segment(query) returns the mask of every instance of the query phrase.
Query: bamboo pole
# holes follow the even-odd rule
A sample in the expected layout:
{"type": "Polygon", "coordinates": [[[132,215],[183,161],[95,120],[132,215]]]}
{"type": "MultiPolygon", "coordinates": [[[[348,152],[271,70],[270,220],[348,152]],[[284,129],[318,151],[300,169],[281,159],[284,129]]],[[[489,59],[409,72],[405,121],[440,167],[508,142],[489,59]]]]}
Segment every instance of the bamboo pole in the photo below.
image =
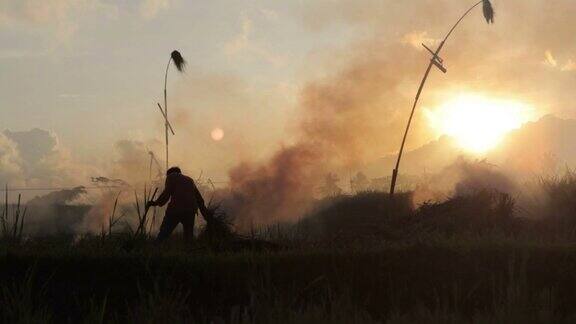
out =
{"type": "Polygon", "coordinates": [[[407,124],[403,137],[395,167],[392,174],[391,184],[390,191],[390,199],[394,195],[397,178],[401,160],[409,130],[413,117],[416,108],[423,90],[432,68],[434,66],[438,56],[440,52],[444,46],[446,42],[456,28],[467,15],[474,9],[481,4],[482,4],[487,0],[481,0],[475,4],[464,13],[454,25],[447,34],[439,45],[429,63],[418,89],[412,108],[407,124]]]}
{"type": "Polygon", "coordinates": [[[172,63],[172,58],[171,56],[166,67],[165,77],[164,92],[164,106],[165,128],[165,139],[166,153],[165,151],[166,157],[166,171],[168,170],[169,166],[169,131],[168,116],[167,95],[167,81],[169,68],[171,61],[172,63]]]}

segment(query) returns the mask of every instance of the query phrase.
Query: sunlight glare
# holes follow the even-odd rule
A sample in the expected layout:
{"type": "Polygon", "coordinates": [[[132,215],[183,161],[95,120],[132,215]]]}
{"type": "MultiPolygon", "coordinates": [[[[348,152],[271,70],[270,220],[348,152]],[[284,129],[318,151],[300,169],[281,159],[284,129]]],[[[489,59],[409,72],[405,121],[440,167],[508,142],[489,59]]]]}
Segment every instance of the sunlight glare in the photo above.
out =
{"type": "Polygon", "coordinates": [[[450,100],[435,110],[425,112],[432,126],[440,133],[454,137],[462,148],[474,153],[483,153],[495,147],[509,131],[519,128],[524,123],[530,120],[530,111],[526,105],[520,102],[512,100],[495,99],[473,94],[462,94],[450,100]]]}

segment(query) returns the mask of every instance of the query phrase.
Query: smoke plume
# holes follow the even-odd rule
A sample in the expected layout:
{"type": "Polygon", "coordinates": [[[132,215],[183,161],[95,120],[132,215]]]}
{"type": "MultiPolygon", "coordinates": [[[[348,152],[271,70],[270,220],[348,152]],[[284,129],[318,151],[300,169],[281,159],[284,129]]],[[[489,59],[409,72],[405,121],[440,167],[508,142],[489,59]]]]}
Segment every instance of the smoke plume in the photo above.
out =
{"type": "MultiPolygon", "coordinates": [[[[400,60],[402,50],[378,42],[366,45],[357,53],[352,53],[350,64],[330,77],[312,82],[305,86],[300,95],[299,114],[294,143],[282,146],[266,163],[245,161],[230,170],[231,209],[240,225],[249,222],[261,223],[293,220],[304,212],[314,200],[316,190],[327,173],[357,166],[393,150],[399,142],[405,116],[399,113],[398,107],[406,107],[410,101],[401,93],[402,75],[417,71],[409,64],[400,60]],[[382,51],[389,53],[385,57],[377,54],[382,51]]],[[[425,128],[421,128],[414,133],[417,139],[425,128]]]]}
{"type": "MultiPolygon", "coordinates": [[[[395,152],[399,145],[413,96],[429,58],[413,35],[419,35],[431,47],[468,7],[460,2],[422,0],[411,2],[396,2],[383,6],[380,1],[366,1],[362,5],[345,1],[318,1],[307,10],[303,18],[305,24],[313,31],[326,29],[335,24],[343,24],[370,31],[352,42],[352,46],[327,52],[318,63],[327,71],[337,71],[305,84],[300,94],[295,141],[282,147],[266,162],[243,161],[229,172],[235,215],[240,222],[254,221],[265,223],[297,217],[309,204],[322,176],[331,171],[341,171],[395,152]],[[421,17],[416,21],[405,17],[421,17]],[[408,42],[406,35],[412,35],[408,42]]],[[[481,9],[467,18],[446,45],[443,55],[449,70],[448,78],[440,79],[434,70],[420,106],[433,107],[460,90],[510,96],[528,101],[558,103],[571,100],[565,94],[565,86],[575,75],[553,70],[542,63],[544,52],[551,48],[564,52],[568,49],[566,29],[574,29],[564,13],[558,11],[559,19],[547,19],[538,13],[551,12],[541,8],[543,3],[535,1],[499,1],[494,3],[500,19],[494,25],[486,26],[481,9]],[[542,79],[550,80],[548,91],[542,89],[542,79]],[[558,37],[548,38],[542,28],[558,37]],[[522,22],[529,16],[533,24],[522,22]],[[530,44],[530,50],[522,51],[526,44],[530,44]]],[[[512,183],[489,167],[460,164],[452,182],[453,190],[461,192],[486,186],[504,190],[511,189],[512,183]]],[[[408,149],[417,147],[432,139],[432,133],[420,113],[421,108],[416,114],[408,141],[408,149]]],[[[566,0],[558,8],[568,6],[566,0]]],[[[382,170],[382,176],[391,170],[382,170]]]]}

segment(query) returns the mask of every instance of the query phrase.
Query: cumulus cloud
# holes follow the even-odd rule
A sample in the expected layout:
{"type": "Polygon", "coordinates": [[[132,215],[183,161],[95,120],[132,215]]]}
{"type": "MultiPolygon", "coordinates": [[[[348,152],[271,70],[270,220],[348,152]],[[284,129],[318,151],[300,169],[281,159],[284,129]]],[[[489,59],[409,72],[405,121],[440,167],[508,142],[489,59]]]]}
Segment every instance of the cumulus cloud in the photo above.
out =
{"type": "Polygon", "coordinates": [[[61,146],[56,135],[50,131],[39,129],[33,129],[29,131],[4,131],[0,137],[0,168],[4,171],[0,177],[0,182],[18,186],[62,186],[73,185],[85,176],[86,168],[74,162],[68,151],[61,146]]]}
{"type": "MultiPolygon", "coordinates": [[[[50,131],[37,128],[27,131],[0,131],[0,186],[7,185],[16,192],[9,192],[9,201],[15,201],[19,193],[30,208],[27,230],[32,233],[46,233],[62,231],[81,232],[91,231],[96,233],[110,214],[115,199],[120,191],[142,190],[144,185],[162,187],[158,180],[163,174],[162,161],[156,161],[150,166],[151,150],[160,151],[156,141],[119,140],[111,150],[110,161],[100,164],[96,161],[92,164],[82,163],[72,157],[66,148],[60,143],[57,135],[50,131]],[[119,186],[119,188],[102,187],[101,190],[90,190],[86,188],[100,185],[119,186]],[[89,182],[95,179],[111,179],[111,182],[89,182]],[[113,181],[119,178],[127,182],[113,181]]],[[[121,199],[122,204],[132,203],[133,196],[126,194],[121,199]]]]}
{"type": "Polygon", "coordinates": [[[20,176],[23,172],[22,167],[22,162],[18,152],[17,144],[0,132],[0,181],[3,183],[12,183],[16,181],[16,180],[20,180],[20,176]]]}

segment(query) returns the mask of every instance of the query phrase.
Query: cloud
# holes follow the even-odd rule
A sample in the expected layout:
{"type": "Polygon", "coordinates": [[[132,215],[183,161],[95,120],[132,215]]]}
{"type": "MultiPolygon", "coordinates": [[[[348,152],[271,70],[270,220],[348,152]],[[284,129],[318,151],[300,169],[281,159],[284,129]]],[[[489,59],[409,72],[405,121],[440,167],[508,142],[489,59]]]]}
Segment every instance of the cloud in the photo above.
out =
{"type": "Polygon", "coordinates": [[[576,71],[576,62],[575,62],[571,59],[569,59],[563,66],[561,70],[565,72],[567,72],[576,71]]]}
{"type": "Polygon", "coordinates": [[[16,181],[16,180],[20,180],[20,176],[22,173],[21,159],[18,152],[17,144],[7,137],[4,134],[0,133],[0,183],[4,184],[7,183],[12,183],[16,181]]]}
{"type": "Polygon", "coordinates": [[[34,29],[44,32],[48,31],[54,35],[58,41],[58,43],[62,43],[70,39],[78,27],[73,17],[78,15],[87,8],[88,3],[84,1],[63,0],[43,1],[22,0],[16,1],[7,0],[0,3],[0,25],[4,25],[10,27],[24,27],[27,29],[34,29]]]}
{"type": "MultiPolygon", "coordinates": [[[[0,133],[0,186],[7,185],[12,188],[49,188],[72,187],[86,182],[90,175],[98,172],[96,166],[80,163],[72,158],[68,150],[60,144],[57,136],[52,132],[38,128],[26,131],[5,131],[0,133]]],[[[35,191],[21,191],[24,202],[39,193],[35,191]]],[[[17,196],[12,195],[11,199],[17,196]]]]}
{"type": "MultiPolygon", "coordinates": [[[[55,48],[65,44],[74,38],[84,22],[91,17],[99,19],[117,19],[123,11],[136,11],[139,17],[146,19],[154,18],[159,12],[170,7],[171,0],[141,0],[135,1],[135,5],[103,0],[1,0],[0,4],[0,26],[8,27],[13,30],[49,35],[52,43],[51,48],[55,48]]],[[[12,56],[19,53],[9,52],[3,56],[12,56]]]]}
{"type": "Polygon", "coordinates": [[[102,13],[108,16],[117,15],[118,8],[114,5],[97,0],[48,0],[44,1],[26,0],[5,0],[0,3],[0,25],[6,25],[12,27],[18,26],[38,29],[43,30],[47,28],[57,36],[60,40],[66,40],[70,38],[77,29],[81,17],[88,13],[93,12],[102,13]]]}
{"type": "Polygon", "coordinates": [[[237,55],[249,48],[250,44],[249,38],[252,33],[253,27],[253,21],[246,15],[242,13],[240,24],[240,33],[231,40],[225,44],[225,53],[231,56],[237,55]]]}
{"type": "Polygon", "coordinates": [[[412,32],[404,35],[401,40],[401,43],[404,44],[410,45],[419,50],[424,50],[422,43],[429,47],[436,44],[441,40],[430,37],[426,31],[421,32],[412,32]]]}
{"type": "Polygon", "coordinates": [[[547,50],[545,53],[545,57],[544,64],[551,67],[557,67],[558,65],[558,63],[551,52],[552,51],[547,50]]]}
{"type": "Polygon", "coordinates": [[[286,58],[282,55],[273,52],[252,39],[254,31],[254,20],[245,13],[242,13],[240,20],[240,30],[238,34],[224,45],[224,52],[228,57],[247,58],[255,57],[263,60],[275,66],[281,66],[285,64],[286,58]]]}
{"type": "Polygon", "coordinates": [[[576,62],[575,62],[571,59],[569,59],[562,64],[562,63],[557,60],[554,56],[551,51],[547,50],[545,53],[545,57],[544,64],[549,67],[552,68],[557,69],[562,72],[571,72],[576,71],[576,62]]]}
{"type": "Polygon", "coordinates": [[[143,0],[140,6],[140,14],[143,18],[148,19],[154,18],[160,11],[168,9],[170,6],[170,0],[143,0]]]}
{"type": "Polygon", "coordinates": [[[51,1],[38,1],[24,0],[12,1],[9,0],[0,2],[0,22],[7,24],[11,23],[24,22],[36,23],[40,24],[45,23],[64,20],[68,18],[71,12],[73,12],[81,8],[85,5],[84,1],[61,0],[51,1]]]}
{"type": "Polygon", "coordinates": [[[275,10],[263,8],[259,10],[262,15],[263,16],[268,20],[273,21],[277,20],[279,16],[277,12],[275,10]]]}

